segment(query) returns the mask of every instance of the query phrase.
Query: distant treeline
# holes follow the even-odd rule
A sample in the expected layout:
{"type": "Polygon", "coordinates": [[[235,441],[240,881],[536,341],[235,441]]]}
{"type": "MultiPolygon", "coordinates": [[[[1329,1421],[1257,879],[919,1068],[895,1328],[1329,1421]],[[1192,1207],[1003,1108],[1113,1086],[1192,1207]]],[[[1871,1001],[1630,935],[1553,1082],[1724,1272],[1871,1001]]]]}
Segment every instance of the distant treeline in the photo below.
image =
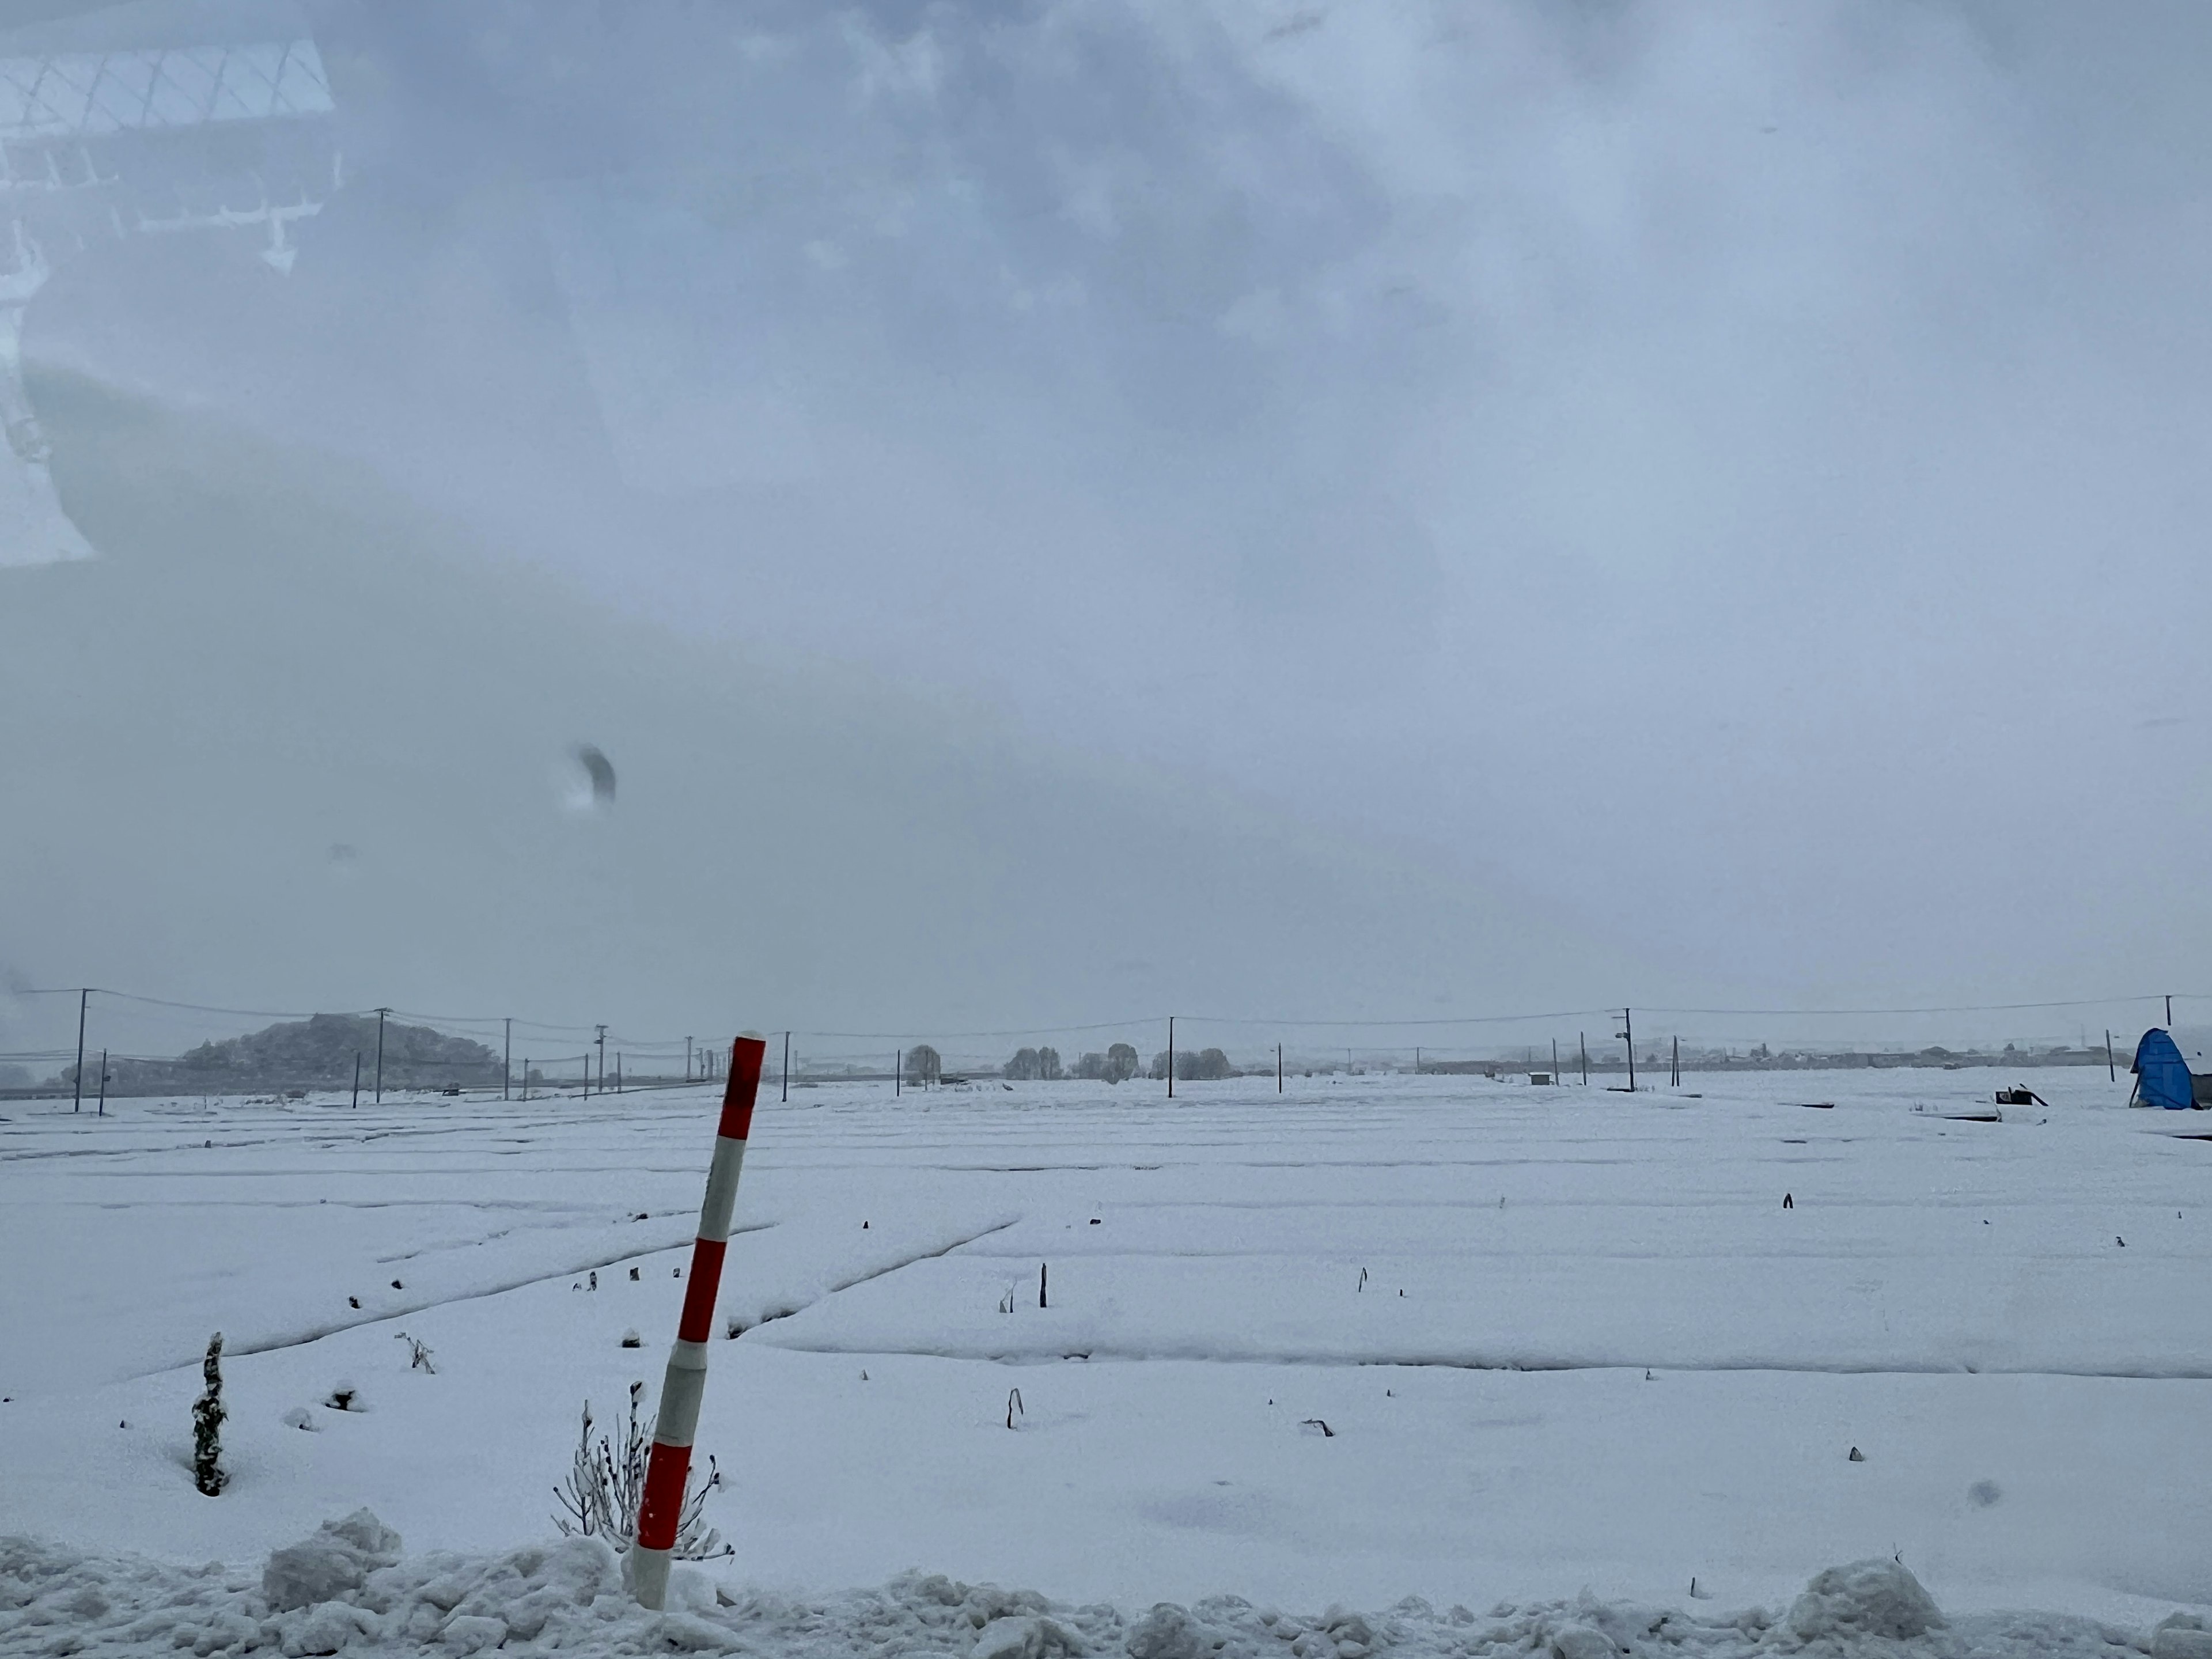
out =
{"type": "MultiPolygon", "coordinates": [[[[174,1059],[112,1056],[108,1060],[105,1091],[110,1097],[179,1094],[240,1094],[287,1090],[350,1089],[358,1055],[363,1088],[374,1085],[380,1025],[374,1015],[318,1014],[302,1021],[278,1023],[251,1035],[205,1042],[174,1059]]],[[[450,1087],[500,1087],[503,1068],[500,1054],[481,1042],[386,1019],[382,1029],[382,1077],[385,1091],[450,1087]]],[[[46,1086],[62,1093],[75,1091],[77,1069],[73,1063],[62,1068],[46,1086]]],[[[88,1097],[100,1092],[99,1055],[88,1054],[83,1091],[88,1097]]]]}
{"type": "MultiPolygon", "coordinates": [[[[278,1024],[249,1035],[205,1042],[175,1058],[112,1055],[106,1065],[106,1091],[111,1097],[347,1090],[353,1085],[357,1055],[363,1090],[374,1086],[379,1022],[374,1015],[320,1014],[278,1024]]],[[[1949,1067],[2032,1068],[2106,1064],[2105,1046],[2025,1048],[2008,1043],[1999,1048],[1893,1050],[1682,1047],[1679,1060],[1683,1071],[1768,1071],[1949,1067]]],[[[1272,1050],[1242,1065],[1217,1047],[1159,1050],[1146,1063],[1133,1043],[1118,1042],[1068,1061],[1054,1046],[1022,1047],[1003,1063],[975,1069],[1011,1081],[1093,1080],[1115,1084],[1139,1078],[1197,1082],[1275,1073],[1278,1057],[1272,1050]]],[[[382,1030],[384,1090],[499,1089],[504,1081],[502,1056],[482,1042],[386,1019],[382,1030]]],[[[1291,1055],[1285,1069],[1301,1075],[1410,1072],[1445,1075],[1520,1076],[1553,1069],[1549,1054],[1529,1048],[1515,1059],[1369,1054],[1356,1060],[1291,1055]]],[[[24,1066],[0,1065],[0,1094],[70,1094],[76,1080],[73,1063],[41,1080],[24,1066]]],[[[919,1042],[899,1056],[902,1079],[915,1086],[951,1080],[937,1048],[919,1042]]],[[[1638,1043],[1637,1071],[1655,1075],[1674,1063],[1671,1040],[1638,1043]]],[[[1616,1042],[1587,1056],[1591,1074],[1621,1075],[1628,1062],[1616,1042]]],[[[800,1060],[793,1070],[799,1078],[884,1076],[800,1060]]],[[[1556,1068],[1565,1078],[1578,1076],[1585,1061],[1579,1048],[1559,1052],[1556,1068]]],[[[83,1095],[100,1093],[97,1055],[87,1054],[83,1095]]],[[[2133,1042],[2115,1042],[2112,1059],[2123,1070],[2132,1063],[2133,1042]]],[[[532,1085],[544,1084],[542,1070],[532,1067],[532,1085]]]]}

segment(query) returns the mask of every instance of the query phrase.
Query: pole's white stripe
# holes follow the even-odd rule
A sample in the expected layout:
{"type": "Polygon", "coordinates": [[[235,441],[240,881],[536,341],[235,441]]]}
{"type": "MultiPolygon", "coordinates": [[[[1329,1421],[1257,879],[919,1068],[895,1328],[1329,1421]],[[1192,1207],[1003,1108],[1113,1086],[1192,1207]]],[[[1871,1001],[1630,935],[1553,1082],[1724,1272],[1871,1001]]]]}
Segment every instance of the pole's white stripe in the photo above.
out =
{"type": "Polygon", "coordinates": [[[717,1243],[726,1241],[732,1224],[735,1199],[745,1149],[745,1142],[718,1136],[708,1174],[700,1223],[699,1237],[717,1243]]]}
{"type": "Polygon", "coordinates": [[[707,1345],[703,1343],[690,1342],[678,1339],[673,1345],[668,1364],[671,1369],[679,1368],[703,1372],[708,1369],[708,1358],[707,1345]]]}
{"type": "Polygon", "coordinates": [[[664,1388],[654,1439],[672,1446],[689,1447],[693,1443],[706,1375],[704,1369],[692,1369],[678,1365],[672,1358],[665,1375],[664,1388]]]}
{"type": "Polygon", "coordinates": [[[629,1575],[634,1594],[641,1606],[658,1611],[664,1607],[671,1566],[672,1551],[633,1544],[629,1557],[629,1575]]]}

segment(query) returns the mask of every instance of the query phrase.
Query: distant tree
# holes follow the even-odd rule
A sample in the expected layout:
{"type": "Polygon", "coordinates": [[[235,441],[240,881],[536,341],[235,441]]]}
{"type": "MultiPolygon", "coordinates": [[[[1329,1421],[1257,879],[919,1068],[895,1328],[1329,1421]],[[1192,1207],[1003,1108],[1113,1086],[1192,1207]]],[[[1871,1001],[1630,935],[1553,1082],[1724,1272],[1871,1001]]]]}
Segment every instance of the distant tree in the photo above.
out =
{"type": "Polygon", "coordinates": [[[1111,1045],[1105,1056],[1103,1075],[1109,1083],[1116,1083],[1133,1078],[1139,1068],[1139,1056],[1133,1046],[1127,1042],[1117,1042],[1111,1045]]]}
{"type": "Polygon", "coordinates": [[[1037,1049],[1026,1047],[1019,1049],[1003,1068],[1003,1076],[1008,1079],[1020,1081],[1036,1080],[1041,1075],[1041,1058],[1037,1049]]]}
{"type": "Polygon", "coordinates": [[[1042,1080],[1059,1080],[1065,1075],[1060,1057],[1056,1048],[1047,1046],[1038,1050],[1039,1076],[1042,1080]]]}
{"type": "Polygon", "coordinates": [[[1235,1069],[1222,1049],[1216,1048],[1208,1048],[1190,1057],[1190,1070],[1178,1074],[1194,1080],[1221,1080],[1235,1075],[1235,1069]]]}
{"type": "Polygon", "coordinates": [[[1148,1072],[1148,1077],[1152,1080],[1165,1080],[1170,1075],[1170,1056],[1167,1050],[1156,1051],[1148,1072]]]}
{"type": "Polygon", "coordinates": [[[915,1045],[907,1052],[904,1062],[907,1082],[918,1085],[934,1084],[941,1076],[941,1057],[934,1047],[923,1043],[915,1045]]]}
{"type": "Polygon", "coordinates": [[[1086,1080],[1097,1080],[1105,1077],[1106,1055],[1094,1051],[1084,1054],[1079,1060],[1074,1073],[1075,1078],[1086,1080]]]}

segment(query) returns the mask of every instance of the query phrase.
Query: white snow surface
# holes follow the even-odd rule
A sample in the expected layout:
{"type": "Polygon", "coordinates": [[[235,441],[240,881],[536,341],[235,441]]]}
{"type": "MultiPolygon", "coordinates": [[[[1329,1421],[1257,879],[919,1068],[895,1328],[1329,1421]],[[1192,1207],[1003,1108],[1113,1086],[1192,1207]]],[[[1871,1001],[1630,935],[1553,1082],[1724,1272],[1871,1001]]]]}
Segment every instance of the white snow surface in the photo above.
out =
{"type": "Polygon", "coordinates": [[[738,1553],[683,1573],[684,1607],[658,1617],[628,1606],[597,1543],[560,1540],[550,1519],[586,1397],[605,1425],[635,1378],[658,1390],[713,1133],[715,1091],[697,1088],[592,1098],[123,1102],[104,1120],[41,1102],[0,1104],[0,1652],[135,1651],[560,1645],[628,1652],[682,1646],[1048,1659],[1055,1652],[1366,1657],[1349,1650],[1598,1651],[2089,1652],[2119,1637],[2174,1657],[2212,1650],[2212,1224],[2201,1118],[2123,1109],[2127,1088],[2087,1069],[2028,1074],[2050,1104],[1956,1121],[2007,1075],[1917,1070],[1704,1076],[1637,1096],[1463,1078],[1375,1076],[1178,1085],[1044,1084],[908,1092],[854,1085],[767,1091],[756,1121],[720,1310],[698,1442],[726,1474],[707,1514],[738,1553]],[[200,1352],[224,1331],[228,1491],[203,1498],[187,1473],[200,1352]],[[1381,1608],[1348,1643],[1327,1613],[1267,1619],[1226,1591],[1266,1606],[1381,1608]],[[331,1542],[331,1516],[398,1532],[410,1548],[331,1542]]]}
{"type": "MultiPolygon", "coordinates": [[[[942,1655],[946,1659],[1365,1659],[1384,1653],[1416,1659],[1539,1654],[1586,1659],[1626,1655],[2107,1656],[2130,1639],[2124,1632],[2068,1616],[2002,1614],[1948,1621],[1908,1570],[1892,1561],[1865,1561],[1821,1573],[1778,1620],[1762,1608],[1705,1615],[1590,1597],[1528,1606],[1499,1603],[1480,1616],[1457,1604],[1441,1612],[1415,1597],[1365,1615],[1338,1606],[1300,1615],[1224,1595],[1130,1614],[1105,1603],[1069,1607],[1034,1593],[909,1572],[876,1589],[805,1599],[753,1589],[732,1595],[696,1569],[676,1569],[666,1611],[645,1612],[627,1592],[617,1554],[599,1538],[570,1538],[489,1555],[397,1556],[399,1539],[364,1509],[272,1555],[259,1583],[216,1562],[196,1569],[84,1553],[21,1539],[0,1540],[0,1652],[51,1655],[434,1653],[580,1651],[597,1654],[740,1653],[829,1658],[942,1655]]],[[[2160,1632],[2134,1644],[2159,1654],[2160,1632]]]]}

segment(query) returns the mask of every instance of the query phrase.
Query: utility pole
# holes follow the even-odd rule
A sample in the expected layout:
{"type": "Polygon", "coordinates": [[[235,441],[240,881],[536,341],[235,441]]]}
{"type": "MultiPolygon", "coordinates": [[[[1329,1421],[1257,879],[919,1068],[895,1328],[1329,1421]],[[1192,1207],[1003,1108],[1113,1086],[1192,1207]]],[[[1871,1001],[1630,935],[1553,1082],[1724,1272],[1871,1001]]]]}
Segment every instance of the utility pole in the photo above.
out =
{"type": "Polygon", "coordinates": [[[693,1062],[693,1039],[688,1034],[685,1039],[686,1048],[685,1054],[685,1080],[687,1084],[692,1081],[693,1062]]]}
{"type": "Polygon", "coordinates": [[[790,1032],[788,1029],[784,1035],[784,1044],[781,1099],[787,1103],[790,1066],[790,1032]]]}
{"type": "Polygon", "coordinates": [[[2166,1027],[2170,1030],[2172,1024],[2172,997],[2170,994],[2165,995],[2166,1027]]]}
{"type": "Polygon", "coordinates": [[[900,1095],[902,1085],[902,1052],[895,1050],[894,1065],[895,1099],[900,1095]]]}
{"type": "Polygon", "coordinates": [[[356,1053],[350,1108],[357,1110],[362,1054],[357,1049],[356,1053]]]}
{"type": "Polygon", "coordinates": [[[97,1115],[104,1117],[104,1109],[108,1078],[108,1049],[103,1048],[100,1060],[101,1071],[97,1115]]]}
{"type": "Polygon", "coordinates": [[[89,988],[81,989],[80,1018],[75,1076],[73,1085],[73,1114],[81,1109],[82,1086],[82,1074],[83,1064],[86,1023],[89,988]]]}
{"type": "Polygon", "coordinates": [[[1278,1046],[1278,1086],[1279,1095],[1284,1092],[1284,1075],[1283,1045],[1279,1042],[1278,1046]]]}
{"type": "MultiPolygon", "coordinates": [[[[603,1023],[596,1026],[599,1063],[599,1073],[601,1092],[605,1093],[606,1075],[605,1044],[606,1027],[603,1023]]],[[[588,1056],[587,1053],[587,1092],[588,1089],[588,1056]]]]}
{"type": "Polygon", "coordinates": [[[526,1056],[522,1074],[522,1099],[526,1103],[529,1099],[529,1088],[531,1061],[529,1057],[526,1056]]]}
{"type": "Polygon", "coordinates": [[[1634,1092],[1637,1089],[1633,1047],[1632,1011],[1625,1006],[1622,1016],[1623,1030],[1620,1035],[1627,1048],[1628,1077],[1627,1092],[1634,1092]]]}
{"type": "Polygon", "coordinates": [[[1552,1039],[1552,1076],[1555,1085],[1559,1082],[1559,1077],[1558,1057],[1558,1044],[1556,1039],[1552,1039]]]}
{"type": "Polygon", "coordinates": [[[1583,1032],[1578,1031],[1578,1048],[1580,1055],[1582,1085],[1587,1087],[1589,1081],[1589,1065],[1587,1053],[1586,1036],[1583,1032]]]}
{"type": "Polygon", "coordinates": [[[1420,1045],[1416,1045],[1416,1063],[1415,1073],[1416,1076],[1421,1075],[1422,1070],[1422,1048],[1420,1045]]]}
{"type": "Polygon", "coordinates": [[[374,1096],[376,1103],[380,1105],[382,1089],[382,1069],[386,1020],[392,1010],[388,1007],[379,1007],[376,1011],[378,1021],[374,1083],[374,1096]]]}
{"type": "Polygon", "coordinates": [[[1671,1086],[1679,1087],[1680,1080],[1679,1035],[1672,1038],[1671,1079],[1671,1086]]]}
{"type": "Polygon", "coordinates": [[[505,1034],[503,1059],[502,1101],[509,1100],[512,1079],[512,1017],[504,1019],[505,1034]]]}
{"type": "Polygon", "coordinates": [[[1167,1095],[1171,1100],[1174,1097],[1175,1069],[1175,1017],[1170,1015],[1169,1018],[1169,1028],[1167,1057],[1167,1095]]]}
{"type": "Polygon", "coordinates": [[[616,1059],[616,1092],[619,1095],[623,1091],[623,1055],[618,1050],[616,1059]]]}
{"type": "Polygon", "coordinates": [[[2107,1050],[2108,1067],[2108,1081],[2116,1082],[2116,1063],[2111,1030],[2107,1029],[2105,1034],[2105,1045],[2107,1050]]]}

